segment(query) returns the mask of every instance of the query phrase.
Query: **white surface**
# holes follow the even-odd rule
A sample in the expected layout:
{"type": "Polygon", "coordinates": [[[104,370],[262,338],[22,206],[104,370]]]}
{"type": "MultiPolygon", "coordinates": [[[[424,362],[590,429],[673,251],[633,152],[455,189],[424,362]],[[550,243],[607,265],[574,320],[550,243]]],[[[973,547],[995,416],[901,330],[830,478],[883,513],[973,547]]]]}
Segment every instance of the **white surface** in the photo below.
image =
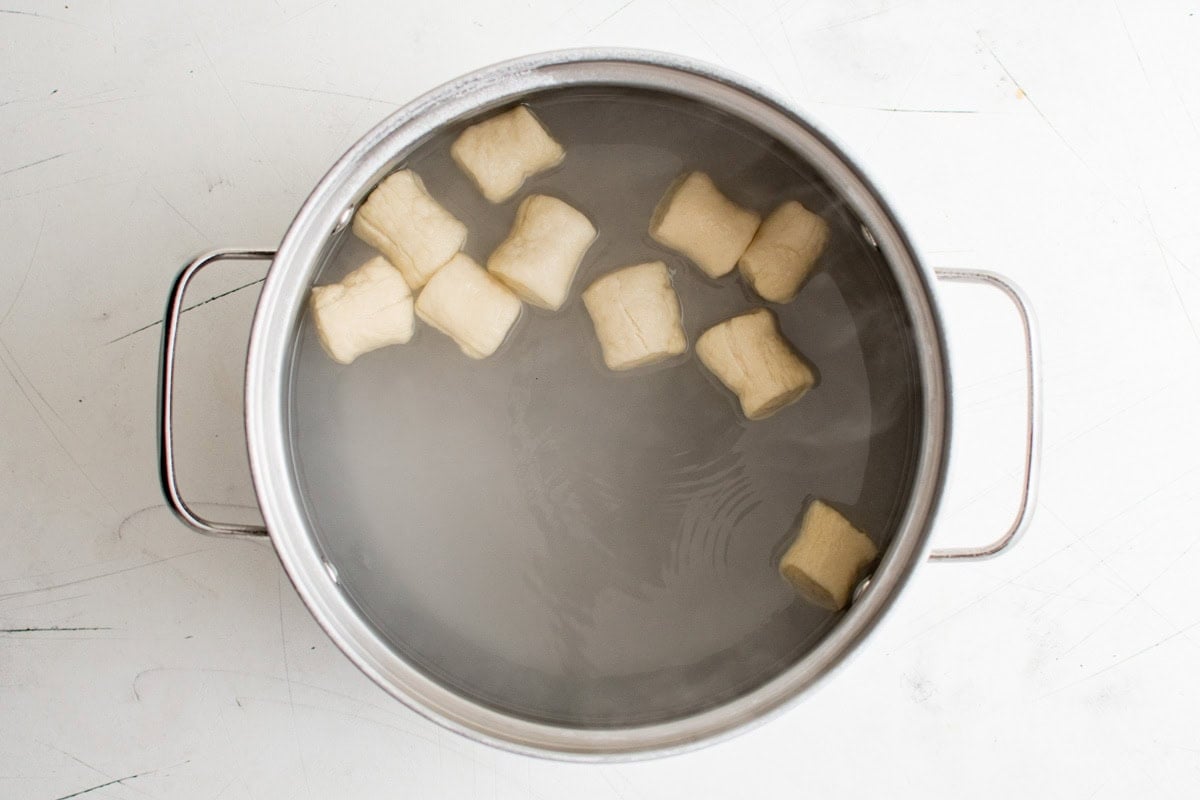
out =
{"type": "MultiPolygon", "coordinates": [[[[1200,784],[1200,602],[1197,597],[1200,442],[1200,226],[1200,17],[1193,2],[1021,3],[615,0],[582,3],[370,2],[359,0],[16,2],[0,11],[0,498],[5,515],[0,551],[0,796],[117,798],[467,797],[680,798],[785,794],[819,797],[1194,797],[1200,784]],[[442,732],[375,689],[326,640],[288,586],[268,546],[206,539],[181,528],[162,507],[155,475],[153,429],[157,324],[170,278],[185,258],[209,246],[276,243],[307,190],[353,140],[397,105],[453,75],[522,52],[596,43],[659,47],[728,65],[789,97],[845,144],[900,209],[932,265],[995,268],[1023,282],[1041,312],[1047,373],[1045,478],[1037,520],[1014,554],[982,565],[928,565],[866,651],[790,714],[728,744],[667,761],[607,767],[550,764],[498,753],[442,732]]],[[[960,427],[939,543],[984,539],[1001,528],[1012,502],[1020,411],[1019,345],[1010,311],[980,288],[944,291],[955,343],[960,427]]],[[[188,313],[180,365],[189,495],[243,504],[251,500],[240,449],[240,352],[255,297],[250,287],[188,313]]],[[[197,285],[195,303],[260,277],[250,264],[197,285]]]]}

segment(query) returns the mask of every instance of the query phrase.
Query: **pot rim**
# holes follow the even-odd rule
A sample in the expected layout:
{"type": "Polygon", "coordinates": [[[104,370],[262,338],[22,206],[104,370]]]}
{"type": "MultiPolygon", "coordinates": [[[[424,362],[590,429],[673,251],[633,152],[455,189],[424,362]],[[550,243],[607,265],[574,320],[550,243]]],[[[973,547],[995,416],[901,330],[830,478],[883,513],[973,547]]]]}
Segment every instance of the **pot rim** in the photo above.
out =
{"type": "Polygon", "coordinates": [[[352,146],[318,183],[289,226],[266,278],[254,317],[247,359],[245,405],[248,450],[256,494],[274,546],[291,582],[320,626],[349,659],[382,688],[420,714],[461,735],[516,753],[582,762],[640,759],[684,752],[731,737],[780,714],[845,660],[874,628],[925,555],[932,521],[943,489],[950,434],[949,376],[942,322],[935,302],[932,273],[920,262],[895,213],[839,147],[784,102],[732,72],[680,56],[644,50],[593,48],[555,51],[518,58],[480,69],[436,88],[395,111],[352,146]],[[762,118],[753,124],[776,126],[773,134],[801,152],[860,216],[892,269],[911,320],[922,390],[922,428],[909,503],[890,546],[865,591],[811,652],[746,695],[686,717],[633,727],[572,728],[517,717],[476,702],[439,683],[394,652],[340,591],[334,567],[322,558],[311,531],[291,452],[290,378],[295,339],[308,288],[328,244],[345,226],[347,214],[394,165],[397,155],[448,123],[537,90],[598,82],[678,92],[737,113],[753,111],[762,118]]]}

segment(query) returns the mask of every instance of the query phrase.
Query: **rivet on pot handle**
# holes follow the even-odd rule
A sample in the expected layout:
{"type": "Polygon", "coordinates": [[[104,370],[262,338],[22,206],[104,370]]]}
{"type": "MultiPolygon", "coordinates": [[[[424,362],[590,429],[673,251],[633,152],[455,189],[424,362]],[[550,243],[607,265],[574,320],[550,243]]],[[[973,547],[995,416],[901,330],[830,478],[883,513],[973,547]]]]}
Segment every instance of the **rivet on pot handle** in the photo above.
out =
{"type": "Polygon", "coordinates": [[[991,272],[979,270],[937,269],[935,274],[941,280],[984,284],[1000,290],[1012,301],[1020,316],[1025,340],[1027,424],[1025,438],[1024,468],[1019,507],[1009,529],[999,538],[986,546],[934,549],[930,556],[930,560],[981,560],[999,555],[1014,544],[1030,524],[1035,506],[1041,450],[1041,372],[1039,344],[1035,316],[1028,298],[1020,287],[1007,278],[991,272]]]}
{"type": "Polygon", "coordinates": [[[217,522],[204,518],[191,509],[181,495],[175,470],[173,439],[173,380],[176,340],[186,290],[193,277],[206,266],[221,260],[273,260],[275,250],[230,248],[209,252],[193,260],[181,271],[172,288],[163,322],[163,333],[158,391],[158,433],[160,478],[164,494],[171,508],[181,521],[200,533],[221,537],[262,537],[267,535],[267,529],[260,525],[217,522]]]}

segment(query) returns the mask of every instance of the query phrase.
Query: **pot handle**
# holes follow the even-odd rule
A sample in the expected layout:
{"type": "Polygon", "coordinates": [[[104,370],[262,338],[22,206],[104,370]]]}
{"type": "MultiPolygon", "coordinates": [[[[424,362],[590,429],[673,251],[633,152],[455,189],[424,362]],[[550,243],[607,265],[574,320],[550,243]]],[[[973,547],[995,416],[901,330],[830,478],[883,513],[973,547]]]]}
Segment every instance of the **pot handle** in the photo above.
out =
{"type": "Polygon", "coordinates": [[[1020,501],[1016,514],[1007,531],[995,541],[984,546],[934,549],[929,558],[935,561],[968,561],[988,559],[1002,553],[1013,545],[1029,526],[1034,512],[1039,477],[1042,423],[1041,416],[1041,375],[1040,348],[1035,315],[1028,297],[1020,287],[1004,276],[984,270],[938,269],[934,272],[940,280],[983,284],[1002,291],[1014,305],[1022,323],[1025,345],[1026,387],[1026,415],[1025,448],[1020,501]]]}
{"type": "Polygon", "coordinates": [[[180,493],[175,467],[173,437],[173,384],[176,341],[186,290],[192,278],[206,266],[221,260],[273,260],[276,251],[265,249],[247,249],[227,248],[212,251],[200,256],[185,266],[176,279],[171,290],[164,319],[158,392],[158,447],[160,480],[168,505],[182,522],[200,533],[219,537],[254,538],[266,536],[268,532],[264,526],[216,522],[203,517],[191,509],[180,493]]]}

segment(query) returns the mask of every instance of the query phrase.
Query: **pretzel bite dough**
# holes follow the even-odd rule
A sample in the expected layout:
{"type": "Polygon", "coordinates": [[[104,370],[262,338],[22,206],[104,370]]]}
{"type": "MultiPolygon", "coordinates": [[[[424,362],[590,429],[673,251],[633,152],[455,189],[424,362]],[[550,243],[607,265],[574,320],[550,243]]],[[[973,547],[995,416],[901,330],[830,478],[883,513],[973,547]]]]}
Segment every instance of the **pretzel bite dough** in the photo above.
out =
{"type": "Polygon", "coordinates": [[[758,295],[771,302],[782,303],[791,301],[811,274],[829,238],[829,225],[818,215],[810,211],[797,201],[788,201],[780,206],[766,218],[738,262],[739,271],[758,295]]]}
{"type": "Polygon", "coordinates": [[[414,304],[409,286],[402,276],[385,258],[377,256],[345,276],[341,282],[312,288],[310,298],[310,307],[318,336],[326,352],[337,362],[347,365],[363,354],[388,345],[406,343],[411,339],[414,328],[414,304]]]}
{"type": "Polygon", "coordinates": [[[565,156],[562,146],[552,138],[532,112],[524,104],[467,128],[451,146],[451,157],[476,184],[484,196],[493,203],[500,203],[510,198],[523,184],[527,178],[559,164],[565,156]]]}
{"type": "Polygon", "coordinates": [[[544,195],[532,195],[521,202],[511,232],[489,257],[487,263],[488,271],[530,304],[557,311],[564,303],[582,258],[596,237],[596,229],[584,215],[563,201],[544,195]]]}
{"type": "Polygon", "coordinates": [[[863,571],[877,557],[878,551],[871,539],[857,529],[838,512],[821,500],[814,500],[805,512],[797,537],[781,559],[780,572],[795,588],[800,595],[813,604],[831,610],[840,610],[846,606],[863,571]]]}
{"type": "Polygon", "coordinates": [[[514,294],[465,254],[459,253],[434,274],[417,298],[416,313],[419,318],[453,339],[464,353],[472,358],[481,359],[492,355],[504,340],[520,315],[522,303],[514,294]]]}
{"type": "Polygon", "coordinates": [[[420,289],[436,271],[459,251],[467,236],[467,228],[429,195],[420,177],[410,170],[401,170],[390,175],[377,185],[354,216],[353,233],[382,253],[397,268],[414,291],[420,289]]]}
{"type": "Polygon", "coordinates": [[[705,331],[697,340],[696,351],[701,361],[721,382],[738,396],[743,412],[749,420],[758,420],[769,416],[802,396],[815,383],[815,376],[782,335],[775,314],[766,308],[760,308],[724,321],[705,331]]]}
{"type": "Polygon", "coordinates": [[[689,257],[710,278],[719,278],[732,271],[758,229],[760,218],[756,213],[739,207],[720,192],[707,174],[693,171],[674,185],[660,202],[650,225],[650,234],[657,241],[689,257]]]}
{"type": "Polygon", "coordinates": [[[659,261],[630,266],[608,273],[591,284],[582,294],[587,310],[593,321],[606,366],[613,371],[622,371],[657,362],[686,351],[688,342],[682,326],[679,302],[674,291],[666,265],[659,261]]]}

